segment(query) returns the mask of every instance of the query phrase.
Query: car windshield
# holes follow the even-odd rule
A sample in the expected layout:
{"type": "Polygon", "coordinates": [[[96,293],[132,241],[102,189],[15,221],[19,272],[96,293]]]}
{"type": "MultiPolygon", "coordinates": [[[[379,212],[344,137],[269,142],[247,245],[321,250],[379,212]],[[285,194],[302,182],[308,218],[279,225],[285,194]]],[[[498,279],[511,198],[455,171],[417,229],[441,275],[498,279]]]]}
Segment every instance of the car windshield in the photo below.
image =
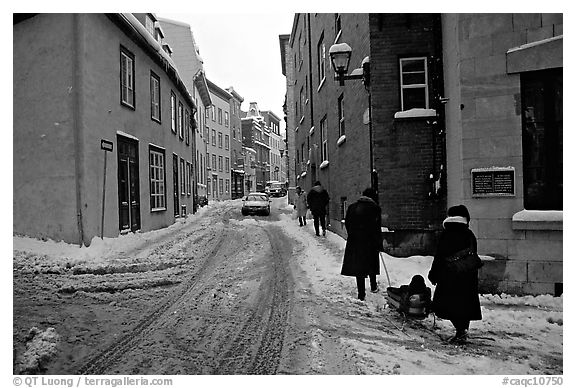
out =
{"type": "Polygon", "coordinates": [[[267,200],[266,196],[262,195],[250,195],[247,197],[247,201],[267,201],[267,200]]]}

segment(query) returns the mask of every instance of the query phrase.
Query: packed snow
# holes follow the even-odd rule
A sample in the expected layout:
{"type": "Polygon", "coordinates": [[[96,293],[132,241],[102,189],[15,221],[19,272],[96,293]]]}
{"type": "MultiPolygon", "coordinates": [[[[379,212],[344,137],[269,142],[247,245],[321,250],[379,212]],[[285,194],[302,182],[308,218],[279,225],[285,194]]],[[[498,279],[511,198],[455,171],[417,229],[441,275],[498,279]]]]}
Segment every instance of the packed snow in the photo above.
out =
{"type": "MultiPolygon", "coordinates": [[[[313,234],[312,220],[302,229],[294,219],[293,205],[286,205],[275,220],[262,220],[250,217],[239,220],[230,219],[231,224],[256,225],[273,224],[279,228],[302,247],[294,252],[297,265],[302,269],[296,276],[304,276],[315,294],[331,302],[349,304],[353,309],[350,313],[351,320],[358,313],[364,320],[388,308],[383,292],[376,294],[368,293],[365,301],[361,302],[356,299],[356,286],[354,278],[341,276],[340,271],[346,240],[329,230],[325,238],[318,238],[313,234]]],[[[208,222],[207,210],[222,207],[239,206],[240,201],[231,201],[213,202],[196,213],[178,221],[169,227],[149,232],[129,234],[113,238],[94,238],[88,247],[52,241],[44,241],[22,236],[13,236],[14,267],[24,271],[48,273],[59,273],[63,268],[73,266],[79,270],[83,266],[104,268],[119,257],[123,251],[146,246],[147,241],[165,237],[189,223],[208,222]]],[[[528,343],[538,337],[538,346],[562,347],[563,337],[563,297],[554,297],[550,295],[520,296],[502,294],[498,295],[481,295],[483,320],[472,322],[471,331],[482,332],[492,332],[499,330],[511,333],[518,339],[518,346],[529,347],[528,343]]],[[[421,274],[430,288],[435,289],[427,280],[427,274],[432,262],[432,256],[417,256],[402,258],[382,254],[381,273],[378,279],[381,291],[388,286],[398,286],[409,283],[413,275],[421,274]]],[[[437,360],[427,359],[426,352],[421,352],[413,369],[391,369],[391,373],[412,374],[426,373],[431,374],[450,374],[449,365],[439,365],[437,360]]],[[[364,342],[346,339],[347,344],[354,348],[359,357],[357,361],[363,373],[373,373],[372,363],[379,358],[373,350],[375,345],[369,346],[364,342]]],[[[494,360],[463,358],[462,363],[469,363],[472,369],[475,361],[479,370],[490,370],[491,374],[523,373],[524,369],[499,368],[493,364],[494,360]]],[[[409,347],[396,347],[394,351],[399,360],[411,360],[414,356],[414,349],[409,347]]],[[[48,354],[58,334],[42,335],[35,333],[39,339],[46,338],[41,346],[48,354]]],[[[446,331],[452,330],[449,322],[442,321],[437,324],[446,331]]],[[[151,253],[144,249],[141,253],[143,259],[151,253]]],[[[28,361],[19,362],[35,363],[32,353],[28,361]]],[[[41,362],[43,355],[38,352],[37,360],[41,362]]]]}

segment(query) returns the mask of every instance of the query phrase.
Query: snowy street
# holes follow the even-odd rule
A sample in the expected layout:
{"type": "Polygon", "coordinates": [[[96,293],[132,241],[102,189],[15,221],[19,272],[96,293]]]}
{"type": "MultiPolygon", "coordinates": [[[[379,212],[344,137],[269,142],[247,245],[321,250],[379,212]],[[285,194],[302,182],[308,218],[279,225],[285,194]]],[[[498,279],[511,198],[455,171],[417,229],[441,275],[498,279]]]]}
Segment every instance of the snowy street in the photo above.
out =
{"type": "MultiPolygon", "coordinates": [[[[241,200],[214,203],[164,229],[103,240],[95,238],[89,248],[14,236],[13,329],[15,374],[379,374],[563,374],[563,299],[550,296],[526,297],[481,295],[483,320],[471,322],[471,344],[457,346],[443,342],[454,332],[450,322],[433,319],[432,315],[421,321],[406,320],[387,305],[384,295],[388,285],[383,267],[379,277],[380,293],[368,293],[365,301],[357,301],[355,279],[339,275],[346,240],[331,232],[325,237],[315,237],[311,220],[306,227],[299,228],[284,197],[273,200],[271,216],[244,217],[240,214],[241,200]]],[[[431,257],[396,258],[384,255],[393,286],[407,284],[414,273],[426,276],[432,261],[431,257]]]]}

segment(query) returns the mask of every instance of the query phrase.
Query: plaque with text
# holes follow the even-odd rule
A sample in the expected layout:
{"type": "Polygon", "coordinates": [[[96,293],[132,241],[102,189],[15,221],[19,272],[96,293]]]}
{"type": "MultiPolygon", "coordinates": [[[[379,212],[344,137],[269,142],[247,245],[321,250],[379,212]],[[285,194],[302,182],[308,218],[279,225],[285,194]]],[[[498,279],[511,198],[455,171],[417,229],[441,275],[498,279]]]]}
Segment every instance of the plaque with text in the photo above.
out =
{"type": "Polygon", "coordinates": [[[472,196],[475,197],[490,197],[495,196],[499,197],[504,196],[515,196],[515,171],[514,167],[493,167],[489,168],[477,168],[471,170],[472,196]]]}

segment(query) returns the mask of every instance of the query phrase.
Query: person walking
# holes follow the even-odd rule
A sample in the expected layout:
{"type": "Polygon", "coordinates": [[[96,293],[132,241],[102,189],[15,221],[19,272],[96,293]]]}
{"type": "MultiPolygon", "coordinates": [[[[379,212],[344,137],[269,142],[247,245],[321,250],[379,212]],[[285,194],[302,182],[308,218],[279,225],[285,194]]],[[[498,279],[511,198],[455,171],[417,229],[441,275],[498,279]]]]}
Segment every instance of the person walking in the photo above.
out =
{"type": "Polygon", "coordinates": [[[347,238],[343,263],[341,273],[343,275],[356,277],[358,293],[358,299],[364,300],[366,295],[365,288],[365,278],[368,276],[370,280],[371,292],[378,292],[378,287],[376,276],[380,274],[379,258],[379,254],[383,249],[383,243],[381,231],[381,209],[377,202],[377,194],[375,190],[371,188],[367,188],[363,192],[361,197],[355,202],[348,207],[345,218],[345,225],[348,236],[347,238]]]}
{"type": "Polygon", "coordinates": [[[451,342],[460,343],[466,342],[470,321],[482,319],[478,290],[478,268],[464,273],[456,273],[448,271],[446,264],[448,258],[458,252],[468,248],[477,254],[477,241],[473,232],[469,229],[470,215],[468,210],[463,204],[448,208],[448,216],[443,222],[443,229],[428,277],[432,284],[436,285],[432,303],[432,311],[440,318],[450,320],[456,330],[455,336],[450,339],[451,342]]]}
{"type": "Polygon", "coordinates": [[[304,191],[302,190],[300,186],[296,186],[296,193],[297,195],[294,207],[297,213],[297,215],[300,226],[306,225],[306,218],[308,206],[306,195],[304,191]]]}
{"type": "Polygon", "coordinates": [[[319,223],[322,228],[322,235],[325,236],[326,234],[326,211],[329,201],[329,196],[327,191],[321,185],[320,181],[316,181],[314,185],[309,192],[307,196],[307,200],[308,206],[313,216],[316,235],[319,236],[319,223]]]}

